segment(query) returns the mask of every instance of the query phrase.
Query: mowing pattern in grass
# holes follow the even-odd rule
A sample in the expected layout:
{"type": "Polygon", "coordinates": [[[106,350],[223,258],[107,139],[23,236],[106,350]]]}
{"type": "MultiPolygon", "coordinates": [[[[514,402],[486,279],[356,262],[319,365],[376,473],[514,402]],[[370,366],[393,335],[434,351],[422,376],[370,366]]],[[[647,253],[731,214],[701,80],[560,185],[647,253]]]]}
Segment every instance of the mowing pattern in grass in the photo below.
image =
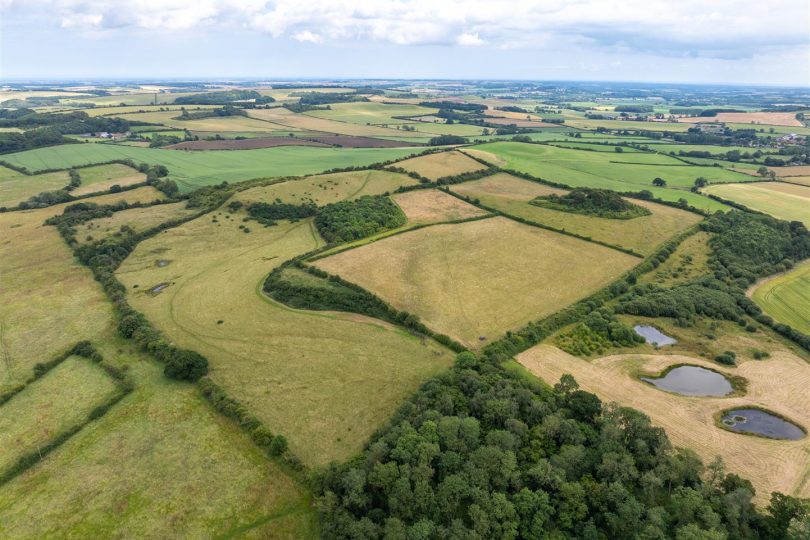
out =
{"type": "Polygon", "coordinates": [[[393,196],[394,200],[404,212],[410,223],[431,223],[469,218],[483,215],[487,212],[436,189],[416,190],[399,194],[393,196]]]}
{"type": "Polygon", "coordinates": [[[498,217],[454,225],[438,225],[394,236],[316,261],[316,266],[362,286],[389,302],[398,309],[417,314],[427,326],[435,331],[446,334],[471,347],[476,347],[498,337],[507,330],[519,328],[530,321],[552,313],[602,287],[636,263],[638,259],[614,250],[498,217]]]}
{"type": "Polygon", "coordinates": [[[764,182],[766,183],[732,184],[705,187],[706,192],[744,205],[749,208],[769,214],[777,218],[789,221],[800,221],[810,228],[810,186],[806,186],[777,182],[764,182]]]}
{"type": "Polygon", "coordinates": [[[429,179],[434,180],[444,177],[485,169],[486,167],[479,162],[457,151],[451,151],[447,152],[441,152],[402,161],[395,165],[401,167],[409,171],[415,172],[429,179]]]}
{"type": "Polygon", "coordinates": [[[530,203],[535,197],[553,194],[565,194],[564,190],[553,188],[506,174],[501,173],[486,178],[450,186],[453,191],[467,197],[478,200],[488,207],[535,222],[611,244],[621,246],[643,254],[653,253],[656,247],[686,228],[700,221],[701,217],[693,213],[662,205],[635,199],[629,200],[634,204],[650,210],[651,215],[638,217],[628,220],[618,220],[570,213],[536,206],[530,203]]]}
{"type": "Polygon", "coordinates": [[[166,165],[170,172],[170,177],[178,182],[184,191],[207,185],[217,184],[223,181],[236,182],[259,177],[275,177],[310,174],[334,168],[365,165],[377,162],[403,158],[416,152],[411,148],[326,148],[291,146],[227,152],[215,151],[188,152],[107,144],[74,144],[38,149],[5,155],[4,159],[14,165],[26,167],[33,172],[45,169],[58,169],[105,162],[117,159],[131,159],[137,162],[166,165]]]}
{"type": "Polygon", "coordinates": [[[647,190],[664,200],[673,201],[684,198],[693,206],[709,210],[728,209],[724,205],[689,191],[697,177],[705,177],[710,183],[754,181],[754,177],[716,167],[703,167],[686,165],[681,161],[667,155],[640,153],[617,153],[593,152],[542,145],[511,142],[497,142],[478,145],[475,149],[497,156],[506,168],[528,173],[538,177],[576,187],[606,188],[621,192],[647,190]],[[667,187],[653,187],[652,182],[657,176],[667,181],[667,187]]]}
{"type": "Polygon", "coordinates": [[[101,368],[84,358],[75,356],[67,359],[0,407],[0,445],[4,450],[0,455],[0,473],[4,473],[22,456],[38,450],[63,432],[83,423],[94,408],[103,404],[119,391],[116,384],[101,368]]]}
{"type": "Polygon", "coordinates": [[[810,334],[810,262],[806,262],[789,272],[769,279],[754,288],[752,298],[765,312],[779,322],[786,324],[806,334],[810,334]]]}
{"type": "Polygon", "coordinates": [[[233,397],[243,403],[274,432],[287,436],[291,450],[310,466],[345,459],[358,452],[371,433],[387,419],[399,403],[422,382],[451,363],[453,355],[430,341],[425,341],[378,321],[352,314],[337,314],[292,310],[265,297],[260,290],[266,274],[283,261],[323,245],[309,219],[293,223],[280,222],[275,227],[253,227],[248,235],[239,230],[244,213],[229,217],[207,215],[143,242],[119,269],[118,276],[130,292],[130,302],[179,345],[202,353],[211,361],[211,378],[233,397]],[[139,292],[164,282],[171,284],[155,296],[139,292]],[[156,267],[156,259],[171,259],[169,266],[156,267]]]}
{"type": "Polygon", "coordinates": [[[313,202],[319,206],[344,200],[353,200],[366,195],[377,195],[393,191],[402,186],[416,185],[418,181],[406,175],[379,170],[365,170],[312,176],[299,180],[287,181],[266,186],[253,188],[237,193],[232,199],[243,203],[262,202],[271,203],[277,199],[290,204],[300,204],[306,202],[313,202]]]}
{"type": "Polygon", "coordinates": [[[805,423],[810,419],[810,400],[806,400],[806,389],[810,381],[810,365],[804,360],[785,350],[774,353],[771,359],[763,361],[749,361],[732,370],[698,358],[678,355],[614,355],[587,362],[548,345],[539,345],[521,354],[518,361],[549,384],[555,383],[565,373],[573,374],[582,389],[596,394],[605,402],[614,401],[637,409],[650,416],[655,425],[662,426],[675,446],[692,448],[706,463],[721,455],[728,471],[736,473],[752,481],[758,502],[766,504],[772,490],[800,497],[810,497],[810,464],[806,457],[810,449],[810,436],[798,441],[779,441],[736,434],[720,428],[715,424],[715,414],[726,408],[757,405],[805,423]],[[638,371],[659,372],[671,365],[682,363],[697,365],[745,378],[749,382],[746,395],[726,398],[692,398],[661,391],[634,377],[638,371]]]}

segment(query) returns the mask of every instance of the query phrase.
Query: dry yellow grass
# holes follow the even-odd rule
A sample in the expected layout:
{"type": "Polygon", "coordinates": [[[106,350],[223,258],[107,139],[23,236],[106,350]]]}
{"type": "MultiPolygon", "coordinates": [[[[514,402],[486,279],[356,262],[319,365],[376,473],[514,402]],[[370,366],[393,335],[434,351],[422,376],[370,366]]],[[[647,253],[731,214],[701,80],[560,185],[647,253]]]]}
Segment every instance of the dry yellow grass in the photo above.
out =
{"type": "Polygon", "coordinates": [[[810,175],[810,165],[801,165],[799,166],[769,167],[769,169],[774,172],[777,176],[782,177],[805,177],[810,175]]]}
{"type": "MultiPolygon", "coordinates": [[[[289,129],[309,131],[317,131],[326,133],[361,136],[378,136],[407,137],[409,132],[375,126],[356,124],[325,119],[307,115],[294,113],[285,108],[278,107],[270,109],[256,109],[247,111],[250,117],[275,123],[289,129]]],[[[423,134],[415,134],[412,136],[423,136],[423,134]]]]}
{"type": "Polygon", "coordinates": [[[796,113],[792,112],[756,112],[740,113],[722,112],[713,117],[688,117],[680,118],[679,122],[689,123],[712,122],[737,123],[747,123],[800,127],[804,125],[794,117],[796,113]]]}
{"type": "Polygon", "coordinates": [[[81,177],[81,185],[71,193],[76,196],[92,193],[107,191],[111,186],[116,185],[123,187],[146,181],[146,175],[130,167],[120,164],[114,163],[107,165],[88,167],[77,170],[81,177]]]}
{"type": "Polygon", "coordinates": [[[757,501],[764,504],[773,490],[800,497],[810,497],[810,438],[793,441],[779,441],[733,433],[715,426],[714,416],[723,409],[755,405],[765,407],[801,424],[806,428],[810,427],[810,402],[807,398],[807,389],[810,385],[810,364],[786,350],[775,351],[770,360],[745,362],[736,369],[727,369],[701,359],[677,355],[614,355],[588,362],[548,345],[539,345],[521,354],[517,360],[534,374],[552,384],[566,373],[572,374],[583,389],[595,393],[605,402],[615,402],[641,410],[652,419],[653,423],[664,428],[674,445],[694,449],[706,463],[720,454],[729,470],[751,480],[757,491],[757,501]],[[744,396],[723,398],[687,397],[662,391],[635,378],[637,371],[658,372],[676,363],[689,363],[744,377],[748,380],[748,391],[744,396]]]}
{"type": "Polygon", "coordinates": [[[395,166],[401,167],[409,171],[415,172],[432,180],[453,175],[481,170],[486,168],[483,164],[457,151],[449,151],[430,154],[397,162],[395,166]]]}
{"type": "Polygon", "coordinates": [[[781,177],[782,181],[789,183],[795,184],[799,185],[810,186],[810,176],[793,176],[789,177],[781,177]]]}
{"type": "Polygon", "coordinates": [[[515,216],[611,244],[631,249],[638,253],[650,254],[661,244],[684,229],[700,221],[702,217],[693,213],[647,201],[632,199],[631,203],[648,209],[652,214],[627,220],[604,218],[554,210],[529,204],[532,199],[544,195],[566,193],[564,191],[502,173],[484,178],[451,186],[452,190],[462,195],[479,200],[485,205],[515,216]]]}
{"type": "Polygon", "coordinates": [[[496,166],[501,167],[506,165],[506,160],[495,154],[491,152],[486,151],[473,148],[465,148],[459,152],[461,152],[482,160],[486,162],[496,166]]]}
{"type": "Polygon", "coordinates": [[[400,309],[417,314],[433,330],[450,335],[471,348],[487,343],[479,337],[493,340],[508,330],[520,328],[528,322],[554,312],[597,290],[637,263],[639,259],[611,249],[523,224],[501,217],[451,225],[437,225],[393,236],[316,261],[316,266],[365,287],[400,309]]]}
{"type": "Polygon", "coordinates": [[[164,222],[190,215],[199,209],[186,209],[186,202],[184,202],[157,205],[144,208],[134,208],[117,212],[110,217],[96,219],[80,225],[76,227],[76,239],[82,243],[105,238],[120,231],[122,226],[129,226],[137,232],[143,231],[164,222]]]}
{"type": "Polygon", "coordinates": [[[399,194],[393,196],[394,201],[399,205],[410,222],[417,223],[428,223],[455,220],[485,215],[486,212],[455,197],[438,190],[433,189],[429,190],[417,190],[399,194]]]}

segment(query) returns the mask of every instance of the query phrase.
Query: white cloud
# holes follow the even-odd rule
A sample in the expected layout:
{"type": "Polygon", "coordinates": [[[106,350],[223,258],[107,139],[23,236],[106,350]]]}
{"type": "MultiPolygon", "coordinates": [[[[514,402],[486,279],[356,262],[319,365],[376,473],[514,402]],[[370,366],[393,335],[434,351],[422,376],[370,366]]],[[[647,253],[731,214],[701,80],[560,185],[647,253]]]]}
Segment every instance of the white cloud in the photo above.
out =
{"type": "Polygon", "coordinates": [[[806,0],[772,0],[757,2],[746,0],[563,0],[511,0],[505,3],[486,0],[255,0],[0,0],[6,11],[41,9],[54,14],[64,29],[95,31],[132,27],[152,31],[180,31],[202,26],[246,28],[276,37],[315,43],[344,40],[371,40],[404,45],[487,45],[499,48],[537,47],[554,41],[579,42],[601,47],[619,47],[676,56],[749,57],[768,49],[810,44],[810,7],[806,0]]]}
{"type": "Polygon", "coordinates": [[[323,38],[318,34],[316,34],[308,30],[305,30],[294,33],[292,37],[297,41],[302,42],[306,42],[318,44],[323,42],[323,38]]]}

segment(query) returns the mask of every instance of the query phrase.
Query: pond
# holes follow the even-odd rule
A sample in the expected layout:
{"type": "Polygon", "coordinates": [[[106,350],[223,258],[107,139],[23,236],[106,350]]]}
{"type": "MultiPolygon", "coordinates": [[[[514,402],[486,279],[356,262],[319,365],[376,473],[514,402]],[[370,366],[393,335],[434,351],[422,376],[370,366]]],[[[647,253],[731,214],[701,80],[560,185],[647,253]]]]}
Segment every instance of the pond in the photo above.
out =
{"type": "Polygon", "coordinates": [[[641,377],[641,380],[649,383],[661,389],[687,396],[707,396],[720,397],[730,394],[733,390],[731,382],[720,373],[697,366],[677,366],[670,370],[662,377],[657,378],[641,377]]]}
{"type": "Polygon", "coordinates": [[[648,325],[636,325],[634,328],[635,332],[642,336],[646,342],[655,346],[664,346],[673,344],[677,342],[675,339],[664,334],[656,328],[648,325]]]}
{"type": "Polygon", "coordinates": [[[797,440],[803,438],[805,434],[803,430],[796,425],[775,415],[759,409],[744,409],[729,410],[721,419],[725,428],[735,432],[756,434],[775,439],[797,440]]]}

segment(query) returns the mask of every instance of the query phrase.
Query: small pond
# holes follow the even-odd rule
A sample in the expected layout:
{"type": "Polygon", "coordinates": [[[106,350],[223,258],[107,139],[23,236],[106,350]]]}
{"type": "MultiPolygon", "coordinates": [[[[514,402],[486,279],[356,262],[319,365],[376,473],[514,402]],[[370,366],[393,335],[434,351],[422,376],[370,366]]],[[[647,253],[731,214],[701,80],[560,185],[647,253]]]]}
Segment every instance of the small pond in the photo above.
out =
{"type": "Polygon", "coordinates": [[[687,366],[676,367],[667,372],[663,377],[655,378],[641,377],[641,380],[649,383],[661,389],[687,396],[708,396],[719,397],[727,395],[732,392],[733,388],[729,380],[720,373],[697,366],[687,366]]]}
{"type": "Polygon", "coordinates": [[[775,439],[797,440],[803,438],[805,434],[803,430],[794,424],[770,413],[757,409],[750,409],[743,408],[728,411],[721,420],[725,428],[736,432],[756,434],[775,439]]]}
{"type": "Polygon", "coordinates": [[[654,327],[646,325],[636,325],[634,328],[635,332],[643,337],[647,343],[657,346],[671,345],[677,342],[675,339],[664,334],[654,327]]]}

